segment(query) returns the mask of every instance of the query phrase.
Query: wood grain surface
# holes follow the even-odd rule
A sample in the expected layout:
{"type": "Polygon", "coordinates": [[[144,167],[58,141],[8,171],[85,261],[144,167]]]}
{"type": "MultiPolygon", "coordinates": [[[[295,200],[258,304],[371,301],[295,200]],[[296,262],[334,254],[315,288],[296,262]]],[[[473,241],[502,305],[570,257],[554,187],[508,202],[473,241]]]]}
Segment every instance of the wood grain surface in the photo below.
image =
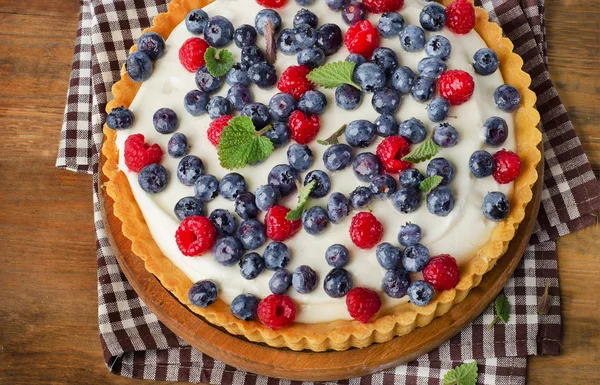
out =
{"type": "MultiPolygon", "coordinates": [[[[104,365],[98,337],[95,246],[91,196],[91,177],[58,170],[54,166],[70,69],[79,8],[78,0],[49,1],[45,0],[0,0],[0,131],[3,135],[0,144],[0,384],[138,384],[143,382],[110,375],[104,365]]],[[[563,316],[563,354],[557,357],[530,357],[528,369],[528,384],[598,384],[600,355],[600,258],[600,227],[596,226],[562,238],[558,246],[563,316]]],[[[596,172],[600,166],[600,0],[547,1],[547,24],[551,75],[596,172]]]]}

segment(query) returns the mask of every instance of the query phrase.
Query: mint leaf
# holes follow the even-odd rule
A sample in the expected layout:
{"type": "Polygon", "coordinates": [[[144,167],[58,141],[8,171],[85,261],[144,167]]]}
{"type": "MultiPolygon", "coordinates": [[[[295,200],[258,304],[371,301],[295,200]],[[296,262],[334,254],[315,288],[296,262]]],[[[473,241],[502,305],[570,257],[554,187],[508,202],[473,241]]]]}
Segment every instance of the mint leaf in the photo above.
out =
{"type": "Polygon", "coordinates": [[[443,379],[444,385],[475,385],[477,381],[478,369],[476,361],[464,364],[458,366],[446,373],[443,379]]]}
{"type": "Polygon", "coordinates": [[[401,159],[412,163],[419,163],[431,159],[440,149],[440,147],[434,143],[430,136],[417,147],[408,154],[401,159]]]}
{"type": "Polygon", "coordinates": [[[204,54],[205,64],[208,71],[211,75],[215,77],[219,77],[225,75],[232,67],[234,63],[233,56],[227,49],[223,49],[219,51],[217,57],[217,50],[213,47],[209,47],[204,54]]]}
{"type": "Polygon", "coordinates": [[[316,68],[311,71],[307,76],[310,81],[320,86],[327,88],[334,88],[342,84],[347,84],[361,90],[360,86],[353,82],[352,77],[355,65],[355,62],[338,61],[340,62],[332,62],[316,68]]]}
{"type": "Polygon", "coordinates": [[[537,313],[542,315],[547,314],[550,309],[551,305],[550,303],[552,298],[549,294],[549,279],[545,279],[545,287],[544,294],[540,297],[538,299],[537,313]]]}
{"type": "Polygon", "coordinates": [[[497,321],[501,320],[505,323],[509,322],[510,314],[510,304],[506,295],[500,294],[495,301],[495,309],[496,315],[492,321],[488,326],[489,331],[497,321]]]}
{"type": "Polygon", "coordinates": [[[329,137],[327,139],[323,140],[317,139],[317,143],[328,146],[329,145],[339,144],[339,142],[338,138],[344,133],[346,128],[346,124],[344,124],[329,137]]]}
{"type": "Polygon", "coordinates": [[[432,175],[421,182],[419,186],[419,189],[426,194],[428,194],[443,181],[443,177],[438,175],[432,175]]]}
{"type": "Polygon", "coordinates": [[[230,170],[244,167],[248,164],[253,164],[262,161],[270,155],[274,148],[272,142],[268,138],[261,136],[272,127],[268,126],[257,132],[250,118],[246,116],[232,118],[222,132],[218,147],[218,154],[221,166],[230,170]]]}
{"type": "Polygon", "coordinates": [[[299,192],[298,199],[298,203],[297,207],[289,211],[286,215],[286,219],[291,220],[296,220],[300,219],[302,215],[310,194],[316,186],[316,180],[313,180],[301,188],[299,192]]]}

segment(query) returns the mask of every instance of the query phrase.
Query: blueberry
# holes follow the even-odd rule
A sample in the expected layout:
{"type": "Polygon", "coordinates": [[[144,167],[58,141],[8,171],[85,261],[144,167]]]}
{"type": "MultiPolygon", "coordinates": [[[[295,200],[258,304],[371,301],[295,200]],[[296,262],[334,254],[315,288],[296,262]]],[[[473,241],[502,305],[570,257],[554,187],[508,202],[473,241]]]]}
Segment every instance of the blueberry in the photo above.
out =
{"type": "Polygon", "coordinates": [[[307,6],[313,4],[314,0],[295,0],[297,4],[298,4],[302,6],[307,6]]]}
{"type": "Polygon", "coordinates": [[[263,254],[264,259],[266,268],[274,271],[286,267],[289,262],[290,258],[290,253],[288,247],[284,243],[280,242],[272,242],[267,245],[263,254]]]}
{"type": "Polygon", "coordinates": [[[241,24],[234,32],[234,42],[238,48],[255,45],[257,38],[257,33],[256,29],[252,26],[247,24],[241,24]]]}
{"type": "Polygon", "coordinates": [[[148,79],[152,73],[153,69],[152,61],[149,56],[145,53],[141,51],[135,51],[127,57],[125,66],[127,71],[128,76],[135,82],[142,82],[148,79]]]}
{"type": "Polygon", "coordinates": [[[427,264],[429,260],[429,251],[426,247],[418,243],[414,245],[407,246],[403,252],[402,259],[402,265],[406,271],[411,272],[419,272],[423,270],[427,264]]]}
{"type": "Polygon", "coordinates": [[[424,31],[420,27],[413,25],[407,25],[400,33],[399,37],[402,48],[408,52],[415,52],[420,50],[424,48],[425,44],[425,35],[424,31]]]}
{"type": "Polygon", "coordinates": [[[428,57],[437,58],[445,61],[450,57],[451,51],[451,44],[449,40],[445,37],[441,35],[433,35],[427,42],[425,46],[425,51],[428,57]]]}
{"type": "Polygon", "coordinates": [[[355,68],[353,76],[353,81],[361,87],[364,92],[373,92],[378,89],[385,85],[386,79],[385,72],[377,65],[373,63],[365,63],[355,68]]]}
{"type": "Polygon", "coordinates": [[[240,115],[249,117],[257,130],[259,130],[267,126],[271,119],[268,108],[264,104],[257,102],[253,102],[244,106],[240,115]]]}
{"type": "Polygon", "coordinates": [[[411,283],[407,291],[408,296],[410,300],[414,305],[419,306],[424,306],[428,305],[431,301],[434,294],[434,290],[432,286],[428,283],[424,281],[420,280],[411,283]]]}
{"type": "Polygon", "coordinates": [[[494,95],[494,100],[498,108],[503,111],[507,112],[511,112],[515,110],[520,106],[521,102],[521,97],[519,91],[515,87],[508,85],[501,85],[495,90],[494,95]]]}
{"type": "Polygon", "coordinates": [[[444,158],[437,157],[431,160],[427,166],[426,173],[427,177],[430,177],[434,175],[438,175],[444,177],[440,185],[443,186],[447,185],[453,180],[455,171],[453,165],[449,161],[444,158]]]}
{"type": "Polygon", "coordinates": [[[288,147],[287,154],[288,163],[295,169],[301,172],[309,169],[313,162],[313,153],[307,145],[293,144],[288,147]]]}
{"type": "Polygon", "coordinates": [[[343,267],[348,263],[349,259],[349,254],[348,249],[344,246],[340,244],[335,244],[328,247],[325,253],[325,257],[327,264],[331,266],[336,268],[343,267]]]}
{"type": "Polygon", "coordinates": [[[238,194],[235,200],[235,212],[243,219],[249,219],[256,218],[260,210],[258,208],[255,202],[256,199],[254,194],[250,192],[246,191],[238,194]]]}
{"type": "Polygon", "coordinates": [[[369,188],[364,186],[359,186],[349,194],[350,199],[350,203],[353,208],[360,209],[366,207],[371,201],[373,197],[373,194],[369,188]]]}
{"type": "Polygon", "coordinates": [[[266,239],[265,232],[265,228],[262,223],[255,219],[249,219],[243,221],[238,227],[236,231],[236,237],[240,242],[244,249],[249,250],[253,250],[257,249],[263,245],[266,239]]]}
{"type": "Polygon", "coordinates": [[[243,176],[239,174],[234,172],[235,173],[229,173],[224,176],[219,183],[219,194],[226,199],[233,201],[237,196],[240,193],[247,191],[246,182],[243,176]]]}
{"type": "Polygon", "coordinates": [[[328,147],[323,154],[323,161],[326,168],[330,171],[338,171],[343,169],[347,167],[352,161],[352,150],[350,146],[346,144],[335,144],[328,147]]]}
{"type": "Polygon", "coordinates": [[[251,46],[247,46],[242,48],[241,52],[240,59],[241,68],[247,70],[252,66],[265,60],[263,52],[257,46],[253,45],[251,46]]]}
{"type": "Polygon", "coordinates": [[[302,216],[302,222],[304,230],[308,233],[312,235],[317,235],[323,232],[329,223],[329,219],[326,210],[319,206],[313,206],[304,212],[302,216]]]}
{"type": "Polygon", "coordinates": [[[168,149],[168,153],[171,157],[175,158],[179,158],[187,154],[189,150],[189,146],[187,138],[184,134],[178,133],[174,133],[171,137],[168,142],[167,149],[168,149]]]}
{"type": "Polygon", "coordinates": [[[323,285],[324,290],[329,297],[336,298],[340,298],[344,296],[349,292],[353,285],[352,277],[348,271],[342,268],[334,268],[327,274],[324,280],[323,285]]]}
{"type": "Polygon", "coordinates": [[[179,200],[176,204],[174,208],[174,213],[177,218],[181,221],[186,218],[192,216],[204,216],[204,203],[199,199],[195,197],[184,197],[179,200]]]}
{"type": "Polygon", "coordinates": [[[264,270],[265,264],[264,259],[257,253],[253,252],[245,255],[242,258],[239,262],[240,270],[242,277],[248,280],[254,279],[264,270]]]}
{"type": "Polygon", "coordinates": [[[341,16],[345,23],[349,25],[355,25],[358,21],[365,20],[367,16],[367,12],[366,8],[363,3],[352,1],[343,6],[341,10],[341,16]]]}
{"type": "Polygon", "coordinates": [[[427,134],[424,126],[422,122],[415,118],[411,118],[399,124],[398,134],[411,143],[414,144],[422,142],[425,138],[427,134]]]}
{"type": "Polygon", "coordinates": [[[405,21],[402,15],[396,12],[386,12],[381,15],[378,25],[378,30],[380,35],[385,38],[390,38],[395,36],[399,36],[400,32],[405,26],[405,21]]]}
{"type": "Polygon", "coordinates": [[[267,21],[269,20],[273,23],[274,34],[276,34],[280,31],[282,22],[280,15],[275,11],[271,9],[261,9],[257,14],[255,18],[255,27],[259,34],[264,35],[263,28],[267,25],[267,21]]]}
{"type": "Polygon", "coordinates": [[[205,11],[201,9],[194,9],[186,16],[185,23],[187,29],[190,33],[198,35],[203,33],[205,27],[208,21],[209,17],[205,11]]]}
{"type": "Polygon", "coordinates": [[[341,10],[342,7],[350,1],[348,0],[325,0],[326,5],[332,10],[334,11],[338,11],[341,10]]]}
{"type": "Polygon", "coordinates": [[[354,87],[350,85],[346,84],[342,84],[336,88],[335,97],[336,105],[341,108],[345,110],[354,110],[360,105],[361,101],[362,95],[361,91],[354,87]]]}
{"type": "Polygon", "coordinates": [[[122,106],[113,109],[107,116],[106,123],[108,127],[114,130],[121,130],[130,128],[133,124],[134,120],[134,116],[132,112],[128,109],[122,106]]]}
{"type": "Polygon", "coordinates": [[[277,50],[285,55],[289,56],[297,54],[302,48],[298,44],[295,38],[295,30],[287,28],[282,30],[277,39],[277,50]]]}
{"type": "Polygon", "coordinates": [[[146,53],[151,60],[156,60],[163,56],[165,48],[165,42],[161,35],[155,32],[145,32],[138,40],[138,50],[142,52],[146,53]]]}
{"type": "Polygon", "coordinates": [[[238,111],[242,110],[245,105],[252,102],[252,95],[250,91],[246,86],[239,84],[235,84],[228,90],[227,97],[228,101],[229,99],[230,104],[233,109],[238,111]]]}
{"type": "Polygon", "coordinates": [[[479,150],[474,152],[471,156],[469,160],[469,167],[474,177],[478,178],[482,178],[487,177],[493,174],[494,168],[494,160],[491,154],[484,150],[479,150]]]}
{"type": "Polygon", "coordinates": [[[382,165],[379,157],[372,153],[368,152],[364,152],[357,155],[354,160],[352,166],[354,174],[358,179],[365,182],[369,182],[381,173],[382,169],[382,165]]]}
{"type": "Polygon", "coordinates": [[[443,122],[436,125],[433,130],[432,141],[443,148],[453,147],[458,143],[459,137],[458,131],[451,125],[447,122],[443,122]]]}
{"type": "Polygon", "coordinates": [[[256,191],[256,200],[255,202],[258,208],[263,211],[267,211],[271,207],[275,205],[280,198],[280,194],[279,189],[269,184],[258,187],[256,191]]]}
{"type": "Polygon", "coordinates": [[[382,289],[389,297],[396,298],[400,298],[404,297],[407,293],[408,288],[410,284],[410,274],[402,268],[393,268],[387,270],[382,281],[382,289]]]}
{"type": "Polygon", "coordinates": [[[411,94],[414,99],[418,102],[422,103],[431,99],[435,93],[436,87],[436,79],[426,77],[418,76],[411,90],[411,94]]]}
{"type": "Polygon", "coordinates": [[[287,270],[283,269],[277,269],[269,281],[269,288],[273,294],[284,294],[292,284],[292,276],[287,270]]]}
{"type": "Polygon", "coordinates": [[[315,181],[315,185],[310,195],[311,197],[316,198],[321,198],[327,195],[331,188],[331,184],[329,176],[323,171],[319,170],[313,170],[306,174],[303,184],[305,186],[314,180],[315,181]]]}
{"type": "Polygon", "coordinates": [[[398,58],[396,54],[392,49],[385,47],[380,47],[375,49],[371,57],[370,61],[375,64],[379,66],[384,72],[387,77],[398,67],[398,58]]]}
{"type": "Polygon", "coordinates": [[[397,184],[394,178],[387,174],[383,174],[374,178],[371,182],[369,187],[375,199],[383,199],[390,198],[396,192],[397,188],[397,184]]]}
{"type": "Polygon", "coordinates": [[[269,173],[267,182],[278,189],[282,197],[288,196],[296,191],[297,187],[296,183],[298,179],[297,171],[290,166],[286,164],[281,164],[273,167],[273,168],[269,173]]]}
{"type": "Polygon", "coordinates": [[[376,112],[383,114],[394,114],[398,109],[400,105],[401,101],[401,97],[399,93],[394,89],[389,87],[385,87],[375,91],[372,98],[372,105],[376,112]]]}
{"type": "Polygon", "coordinates": [[[446,23],[446,13],[444,7],[436,3],[430,3],[425,6],[422,10],[419,16],[420,23],[423,29],[427,31],[434,31],[434,32],[442,30],[446,23]]]}
{"type": "Polygon", "coordinates": [[[203,280],[195,283],[191,286],[188,292],[188,298],[192,305],[198,306],[203,308],[207,307],[216,301],[218,292],[217,285],[216,287],[215,283],[209,280],[203,280]]]}
{"type": "Polygon", "coordinates": [[[413,212],[418,208],[421,202],[421,198],[420,191],[415,188],[408,188],[402,187],[396,191],[392,198],[392,202],[395,208],[399,211],[406,214],[413,212]]]}
{"type": "Polygon", "coordinates": [[[248,73],[250,80],[260,88],[263,89],[270,89],[275,85],[277,81],[277,77],[276,70],[274,66],[266,62],[261,62],[253,65],[249,68],[248,73]]]}
{"type": "Polygon", "coordinates": [[[400,248],[396,247],[389,243],[385,242],[378,245],[376,249],[376,256],[377,260],[381,267],[388,269],[391,269],[397,266],[397,265],[400,260],[402,252],[401,252],[400,248]]]}
{"type": "Polygon", "coordinates": [[[508,199],[504,193],[498,192],[489,192],[484,198],[482,206],[482,210],[485,217],[493,221],[498,222],[504,220],[508,216],[510,209],[510,204],[508,199]]]}
{"type": "Polygon", "coordinates": [[[342,33],[341,29],[335,24],[328,23],[323,25],[317,29],[317,39],[316,46],[322,49],[326,56],[332,55],[338,51],[341,46],[343,42],[342,33]]]}
{"type": "Polygon", "coordinates": [[[237,263],[241,258],[243,253],[243,249],[241,244],[235,237],[231,236],[225,236],[217,239],[213,247],[213,255],[216,261],[220,264],[225,266],[229,266],[237,263]]]}
{"type": "Polygon", "coordinates": [[[199,177],[196,182],[194,186],[194,192],[195,196],[203,201],[207,202],[213,200],[218,194],[218,189],[219,183],[216,177],[210,174],[206,174],[199,177]]]}
{"type": "Polygon", "coordinates": [[[177,170],[177,177],[181,183],[187,186],[193,186],[196,182],[205,172],[205,168],[203,163],[201,159],[193,155],[187,155],[181,159],[178,165],[177,170]]]}
{"type": "Polygon", "coordinates": [[[192,90],[185,95],[184,100],[184,106],[187,112],[194,116],[199,116],[205,114],[207,111],[207,106],[209,99],[208,94],[199,90],[192,90]]]}
{"type": "Polygon", "coordinates": [[[283,122],[274,122],[271,129],[264,133],[264,136],[270,139],[273,144],[275,148],[281,147],[289,142],[290,136],[290,132],[287,124],[283,122]]]}
{"type": "Polygon", "coordinates": [[[348,200],[344,194],[338,192],[334,192],[329,196],[327,204],[327,211],[329,219],[333,223],[338,223],[342,221],[349,213],[350,209],[349,205],[348,200]]]}
{"type": "Polygon", "coordinates": [[[207,111],[211,119],[216,119],[222,116],[231,114],[232,108],[231,102],[227,98],[220,96],[214,96],[210,98],[210,99],[207,105],[207,111]]]}
{"type": "Polygon", "coordinates": [[[398,134],[398,128],[399,126],[394,115],[390,114],[381,114],[375,121],[376,131],[379,136],[383,137],[387,137],[398,134]]]}
{"type": "Polygon", "coordinates": [[[346,142],[351,146],[355,147],[364,148],[368,147],[372,143],[375,138],[376,134],[376,128],[374,124],[369,121],[365,120],[356,120],[349,123],[346,128],[345,133],[346,142]]]}
{"type": "Polygon", "coordinates": [[[455,199],[451,189],[445,186],[437,187],[430,192],[427,197],[427,207],[430,213],[440,216],[447,216],[452,210],[454,206],[455,199]]]}
{"type": "Polygon", "coordinates": [[[297,57],[297,61],[299,65],[305,65],[310,68],[315,68],[320,66],[324,64],[325,60],[325,55],[322,49],[317,47],[308,48],[304,49],[298,53],[297,57]]]}
{"type": "Polygon", "coordinates": [[[424,180],[424,177],[418,169],[412,168],[408,168],[401,173],[399,177],[399,182],[401,187],[408,188],[419,188],[420,183],[424,180]]]}
{"type": "Polygon", "coordinates": [[[259,301],[256,297],[250,294],[245,293],[237,296],[233,299],[230,305],[230,310],[234,316],[242,320],[252,320],[256,318],[259,301]]]}
{"type": "Polygon", "coordinates": [[[426,77],[437,79],[446,69],[446,65],[444,61],[438,58],[432,57],[427,57],[420,60],[417,68],[420,75],[426,77]]]}
{"type": "Polygon", "coordinates": [[[403,94],[407,94],[411,92],[411,90],[414,85],[416,80],[416,76],[410,68],[405,66],[402,66],[395,69],[392,74],[390,81],[390,85],[399,92],[403,94]]]}
{"type": "Polygon", "coordinates": [[[154,113],[153,118],[153,124],[156,131],[162,134],[169,134],[173,132],[177,129],[179,121],[176,113],[172,109],[168,108],[160,108],[154,113]]]}
{"type": "Polygon", "coordinates": [[[237,63],[226,73],[226,83],[231,86],[238,84],[246,86],[249,86],[251,82],[246,69],[243,68],[241,63],[237,63]]]}
{"type": "Polygon", "coordinates": [[[402,225],[399,232],[397,237],[398,241],[402,246],[406,247],[415,245],[420,242],[422,236],[421,229],[418,225],[411,223],[407,223],[406,225],[402,225]]]}
{"type": "Polygon", "coordinates": [[[355,53],[350,53],[345,60],[347,62],[355,63],[355,69],[362,64],[366,63],[367,61],[365,57],[359,54],[355,53]]]}
{"type": "Polygon", "coordinates": [[[300,24],[294,28],[294,34],[293,36],[297,46],[300,50],[303,49],[312,47],[316,43],[317,37],[316,31],[310,25],[306,24],[300,24]]]}
{"type": "Polygon", "coordinates": [[[294,272],[292,278],[292,283],[295,289],[298,293],[305,294],[310,293],[315,287],[317,283],[318,278],[316,273],[313,269],[306,265],[300,265],[294,272]]]}
{"type": "Polygon", "coordinates": [[[237,228],[237,224],[236,219],[230,212],[224,209],[216,209],[209,214],[209,218],[213,224],[218,235],[223,236],[230,236],[234,234],[237,228]]]}
{"type": "Polygon", "coordinates": [[[233,39],[234,32],[234,28],[232,24],[229,20],[222,16],[216,16],[209,18],[203,30],[204,38],[209,45],[219,48],[223,47],[229,44],[233,39]]]}
{"type": "Polygon", "coordinates": [[[473,57],[472,64],[474,68],[476,73],[486,76],[492,74],[497,70],[499,65],[498,58],[495,52],[488,48],[482,48],[475,53],[473,57]]]}
{"type": "Polygon", "coordinates": [[[195,81],[198,88],[202,91],[206,93],[211,94],[219,90],[223,83],[223,79],[220,77],[215,77],[210,74],[205,66],[201,66],[198,70],[195,75],[195,81]]]}
{"type": "Polygon", "coordinates": [[[318,17],[314,13],[307,9],[300,9],[296,14],[293,19],[293,24],[294,28],[302,24],[307,24],[313,28],[317,28],[318,24],[318,17]]]}
{"type": "Polygon", "coordinates": [[[269,111],[273,119],[281,121],[287,121],[292,112],[296,109],[297,103],[293,96],[286,93],[277,93],[270,98],[269,105],[269,111]]]}
{"type": "Polygon", "coordinates": [[[327,100],[324,94],[318,91],[310,90],[302,95],[298,103],[298,109],[308,114],[321,114],[324,110],[327,105],[327,100]]]}
{"type": "Polygon", "coordinates": [[[427,107],[427,114],[429,119],[434,122],[440,122],[444,120],[448,117],[450,106],[449,102],[445,98],[439,97],[434,97],[427,107]]]}
{"type": "Polygon", "coordinates": [[[485,141],[488,145],[493,146],[499,146],[504,143],[508,136],[508,128],[507,124],[505,120],[499,117],[492,117],[487,119],[483,126],[485,141]]]}

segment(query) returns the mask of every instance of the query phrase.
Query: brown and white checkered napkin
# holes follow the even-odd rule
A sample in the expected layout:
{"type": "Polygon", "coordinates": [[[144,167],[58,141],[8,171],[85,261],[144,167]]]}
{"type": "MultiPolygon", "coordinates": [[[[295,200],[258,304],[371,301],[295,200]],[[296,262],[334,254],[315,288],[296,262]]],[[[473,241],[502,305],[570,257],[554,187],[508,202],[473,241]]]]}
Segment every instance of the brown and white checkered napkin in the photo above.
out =
{"type": "MultiPolygon", "coordinates": [[[[559,355],[561,326],[557,263],[555,239],[595,222],[592,214],[600,210],[600,186],[593,173],[566,112],[549,78],[547,63],[543,0],[481,0],[491,19],[499,23],[525,62],[524,69],[532,76],[532,88],[538,96],[538,109],[541,113],[545,154],[545,183],[540,212],[534,233],[522,261],[504,289],[511,304],[512,313],[508,324],[499,323],[489,332],[486,327],[495,314],[491,305],[470,325],[458,335],[435,350],[406,365],[368,376],[337,382],[357,384],[438,384],[447,370],[465,361],[477,360],[479,367],[479,384],[525,384],[526,356],[538,354],[559,355]],[[553,299],[551,311],[545,316],[536,313],[537,297],[543,293],[545,280],[549,279],[553,299]]],[[[119,70],[126,57],[127,50],[155,15],[166,10],[167,0],[83,0],[58,159],[57,167],[94,174],[94,208],[97,243],[99,310],[99,330],[107,366],[113,373],[136,378],[210,383],[229,385],[263,383],[282,385],[291,382],[249,374],[208,357],[190,346],[165,327],[139,298],[121,271],[107,239],[101,216],[96,185],[105,106],[113,83],[119,79],[119,70]]]]}

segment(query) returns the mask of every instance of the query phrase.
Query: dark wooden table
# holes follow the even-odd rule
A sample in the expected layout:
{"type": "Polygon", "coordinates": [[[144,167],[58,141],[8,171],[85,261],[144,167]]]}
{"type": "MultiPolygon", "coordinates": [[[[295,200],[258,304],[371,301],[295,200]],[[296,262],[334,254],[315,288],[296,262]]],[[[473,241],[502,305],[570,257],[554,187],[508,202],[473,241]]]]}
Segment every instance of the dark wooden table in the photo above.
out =
{"type": "MultiPolygon", "coordinates": [[[[0,0],[0,186],[0,384],[129,384],[141,382],[110,375],[104,365],[98,337],[95,246],[91,194],[91,176],[56,170],[54,166],[72,57],[72,50],[78,19],[79,1],[15,0],[0,0]]],[[[596,226],[565,237],[559,242],[559,263],[564,323],[563,354],[557,357],[530,357],[528,380],[530,384],[567,383],[574,384],[597,383],[599,378],[600,346],[600,232],[600,227],[596,226]]],[[[547,1],[547,21],[551,74],[592,163],[597,171],[600,164],[600,0],[547,1]]]]}

